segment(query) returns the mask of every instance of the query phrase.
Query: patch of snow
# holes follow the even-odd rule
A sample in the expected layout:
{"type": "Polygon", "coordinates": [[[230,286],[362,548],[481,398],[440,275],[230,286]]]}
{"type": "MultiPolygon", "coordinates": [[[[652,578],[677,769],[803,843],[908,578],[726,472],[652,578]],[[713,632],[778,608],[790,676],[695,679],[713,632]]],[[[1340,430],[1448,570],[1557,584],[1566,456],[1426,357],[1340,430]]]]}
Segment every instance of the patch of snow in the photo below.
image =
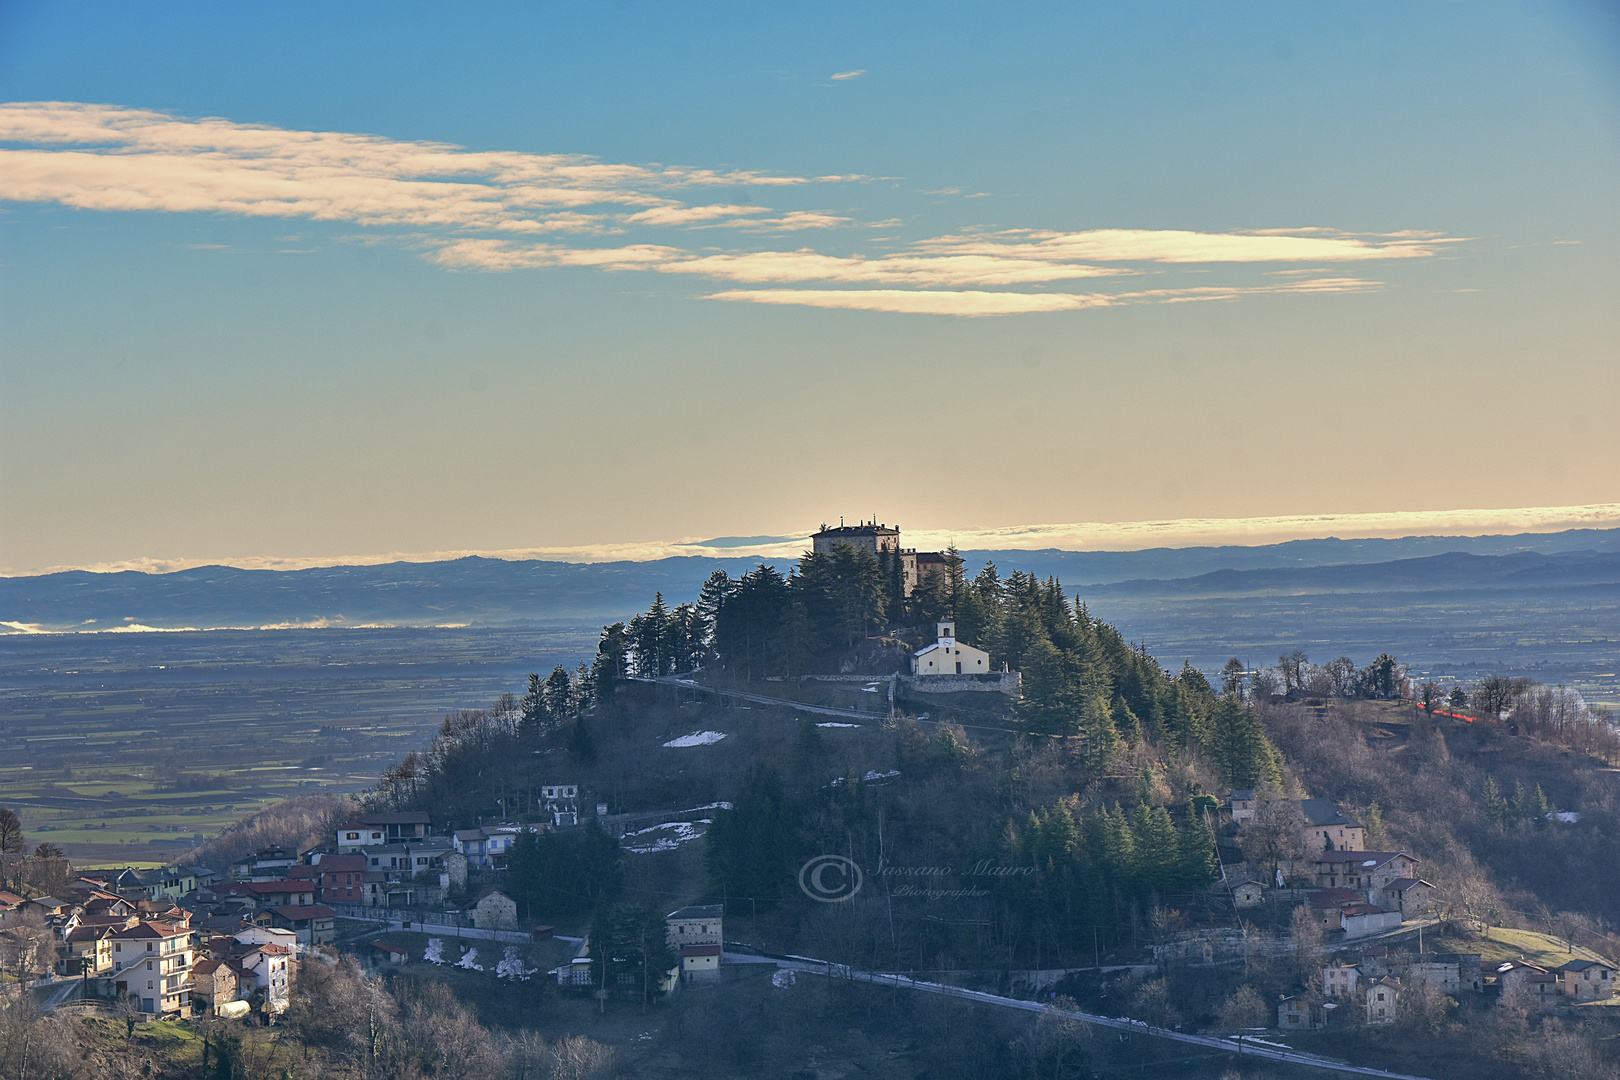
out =
{"type": "MultiPolygon", "coordinates": [[[[900,770],[891,770],[880,773],[874,770],[869,770],[862,779],[863,782],[877,782],[895,778],[901,775],[900,770]]],[[[831,786],[837,786],[843,783],[844,777],[838,777],[833,780],[831,786]]]]}
{"type": "Polygon", "coordinates": [[[478,954],[476,948],[469,948],[456,964],[455,967],[466,970],[477,971],[484,971],[483,966],[475,962],[478,954]]]}
{"type": "Polygon", "coordinates": [[[874,693],[880,692],[879,688],[875,686],[862,687],[861,692],[874,693]]]}
{"type": "Polygon", "coordinates": [[[790,969],[780,969],[773,974],[771,981],[773,986],[779,988],[793,987],[796,983],[796,973],[790,969]]]}
{"type": "Polygon", "coordinates": [[[700,731],[668,741],[662,744],[665,748],[680,748],[714,744],[718,742],[727,736],[723,733],[711,731],[700,731]]]}
{"type": "Polygon", "coordinates": [[[698,826],[706,826],[712,823],[712,819],[700,819],[693,822],[674,822],[664,823],[625,834],[625,838],[640,836],[667,831],[667,835],[661,835],[646,842],[625,846],[623,850],[639,854],[675,850],[681,845],[701,838],[705,831],[698,826]]]}
{"type": "Polygon", "coordinates": [[[538,968],[527,968],[517,947],[509,945],[505,950],[503,958],[496,967],[496,974],[498,978],[509,978],[522,981],[528,981],[538,968]]]}
{"type": "Polygon", "coordinates": [[[1581,816],[1578,812],[1564,811],[1559,812],[1549,812],[1546,816],[1546,820],[1555,820],[1561,823],[1578,823],[1581,816]]]}
{"type": "Polygon", "coordinates": [[[835,722],[823,722],[815,724],[819,728],[859,728],[861,725],[853,723],[835,722]]]}
{"type": "Polygon", "coordinates": [[[437,964],[442,964],[446,961],[443,956],[443,940],[438,938],[429,938],[422,959],[426,962],[437,964]]]}

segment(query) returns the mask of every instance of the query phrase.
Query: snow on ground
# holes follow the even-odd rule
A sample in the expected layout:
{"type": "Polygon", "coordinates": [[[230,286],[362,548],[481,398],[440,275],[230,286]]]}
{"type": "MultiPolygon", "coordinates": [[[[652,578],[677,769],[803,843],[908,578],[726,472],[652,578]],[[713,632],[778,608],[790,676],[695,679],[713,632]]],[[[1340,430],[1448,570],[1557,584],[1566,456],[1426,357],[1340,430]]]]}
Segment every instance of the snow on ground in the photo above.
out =
{"type": "MultiPolygon", "coordinates": [[[[889,770],[881,773],[874,770],[869,770],[862,779],[864,783],[876,782],[896,778],[902,774],[899,770],[889,770]]],[[[831,781],[833,786],[840,785],[845,780],[842,776],[831,781]]]]}
{"type": "Polygon", "coordinates": [[[794,986],[796,981],[795,973],[792,969],[780,969],[773,974],[771,979],[772,985],[778,988],[784,988],[794,986]]]}
{"type": "Polygon", "coordinates": [[[723,733],[712,731],[700,731],[668,741],[662,744],[665,748],[678,748],[705,745],[716,743],[727,736],[723,733]]]}
{"type": "Polygon", "coordinates": [[[496,967],[496,977],[527,981],[539,968],[526,968],[518,948],[514,946],[508,946],[505,950],[503,958],[496,967]]]}
{"type": "Polygon", "coordinates": [[[630,853],[649,853],[674,850],[681,845],[702,838],[706,826],[712,823],[712,819],[700,819],[693,822],[669,822],[625,834],[623,840],[628,841],[635,837],[645,838],[625,845],[623,849],[630,853]]]}
{"type": "Polygon", "coordinates": [[[815,724],[819,728],[859,728],[861,725],[853,723],[835,722],[823,722],[815,724]]]}
{"type": "Polygon", "coordinates": [[[423,957],[423,961],[442,965],[445,961],[443,955],[443,940],[438,938],[429,938],[423,957]]]}
{"type": "Polygon", "coordinates": [[[455,966],[465,970],[480,971],[484,970],[483,966],[478,964],[476,961],[478,953],[476,948],[469,948],[467,952],[462,956],[455,966]]]}

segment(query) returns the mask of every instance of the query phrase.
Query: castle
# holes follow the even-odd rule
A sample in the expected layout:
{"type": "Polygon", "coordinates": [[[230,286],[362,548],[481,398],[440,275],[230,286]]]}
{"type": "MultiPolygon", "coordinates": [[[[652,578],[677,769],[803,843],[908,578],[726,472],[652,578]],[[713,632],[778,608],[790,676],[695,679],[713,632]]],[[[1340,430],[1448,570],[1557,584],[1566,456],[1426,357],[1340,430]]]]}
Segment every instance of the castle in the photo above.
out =
{"type": "Polygon", "coordinates": [[[947,558],[943,552],[922,552],[901,547],[899,527],[864,521],[856,526],[846,526],[841,521],[837,528],[822,524],[819,531],[811,536],[814,552],[823,554],[828,553],[839,543],[867,550],[882,560],[886,554],[899,559],[905,596],[910,597],[923,581],[944,577],[947,570],[947,558]]]}

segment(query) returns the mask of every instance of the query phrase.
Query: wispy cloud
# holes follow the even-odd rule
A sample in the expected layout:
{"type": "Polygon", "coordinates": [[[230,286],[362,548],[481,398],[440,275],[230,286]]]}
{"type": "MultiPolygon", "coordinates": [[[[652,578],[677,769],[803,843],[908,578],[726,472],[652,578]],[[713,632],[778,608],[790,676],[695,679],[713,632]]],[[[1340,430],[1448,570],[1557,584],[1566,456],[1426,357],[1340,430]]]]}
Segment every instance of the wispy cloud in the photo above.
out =
{"type": "Polygon", "coordinates": [[[867,69],[857,69],[833,74],[829,77],[835,81],[846,81],[858,78],[867,74],[867,69]]]}
{"type": "MultiPolygon", "coordinates": [[[[1546,507],[1396,511],[1353,514],[1294,515],[1248,518],[1195,518],[1117,522],[1093,522],[987,526],[975,525],[906,527],[906,541],[923,549],[942,549],[952,543],[962,550],[1134,550],[1152,547],[1184,547],[1211,544],[1265,544],[1297,539],[1327,537],[1352,538],[1552,532],[1575,528],[1611,528],[1620,526],[1620,503],[1546,507]]],[[[380,553],[366,556],[148,558],[79,566],[55,566],[25,573],[29,575],[67,571],[168,573],[204,566],[228,566],[245,569],[290,570],[330,566],[436,562],[473,556],[511,560],[539,559],[583,563],[648,560],[693,555],[716,558],[795,558],[804,550],[811,527],[787,531],[754,545],[707,544],[702,537],[523,549],[380,553]]],[[[0,623],[17,632],[40,632],[39,624],[0,623]]],[[[0,576],[25,576],[18,571],[3,570],[0,576]]]]}
{"type": "Polygon", "coordinates": [[[101,211],[199,213],[341,222],[366,228],[368,240],[417,246],[431,262],[449,269],[497,272],[567,266],[687,275],[769,290],[732,289],[714,295],[727,301],[973,316],[1073,310],[1126,303],[1229,299],[1264,293],[1365,291],[1379,283],[1324,275],[1324,264],[1428,257],[1458,240],[1419,230],[1360,235],[1318,226],[1209,232],[1142,229],[961,231],[878,249],[871,227],[899,228],[899,220],[863,223],[848,213],[758,206],[738,189],[769,189],[783,197],[794,188],[866,180],[861,175],[798,176],[680,166],[614,164],[583,155],[474,150],[443,143],[394,140],[375,135],[291,130],[214,118],[190,119],[111,105],[47,102],[0,105],[0,199],[101,211]],[[1085,294],[1029,289],[1088,279],[1122,279],[1172,268],[1195,274],[1215,265],[1311,263],[1308,279],[1277,284],[1085,294]],[[697,235],[810,233],[858,226],[875,250],[751,249],[746,244],[707,247],[670,241],[697,235]],[[706,202],[690,196],[715,187],[730,188],[728,200],[706,202]]]}
{"type": "Polygon", "coordinates": [[[727,301],[849,309],[906,314],[928,314],[974,317],[1065,311],[1143,303],[1169,303],[1227,300],[1262,294],[1368,292],[1381,287],[1379,282],[1353,278],[1325,278],[1273,285],[1146,290],[1113,294],[1037,293],[1002,291],[956,290],[951,291],[778,289],[729,290],[713,294],[709,298],[727,301]]]}

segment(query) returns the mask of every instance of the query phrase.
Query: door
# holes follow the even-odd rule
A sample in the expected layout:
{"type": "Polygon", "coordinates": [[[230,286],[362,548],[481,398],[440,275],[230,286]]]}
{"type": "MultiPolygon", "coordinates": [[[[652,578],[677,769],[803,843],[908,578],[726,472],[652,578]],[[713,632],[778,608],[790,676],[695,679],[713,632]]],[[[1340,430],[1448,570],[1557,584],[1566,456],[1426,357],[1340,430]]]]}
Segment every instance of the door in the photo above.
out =
{"type": "Polygon", "coordinates": [[[962,665],[961,661],[957,661],[955,665],[956,670],[955,673],[959,675],[962,674],[962,665]]]}

